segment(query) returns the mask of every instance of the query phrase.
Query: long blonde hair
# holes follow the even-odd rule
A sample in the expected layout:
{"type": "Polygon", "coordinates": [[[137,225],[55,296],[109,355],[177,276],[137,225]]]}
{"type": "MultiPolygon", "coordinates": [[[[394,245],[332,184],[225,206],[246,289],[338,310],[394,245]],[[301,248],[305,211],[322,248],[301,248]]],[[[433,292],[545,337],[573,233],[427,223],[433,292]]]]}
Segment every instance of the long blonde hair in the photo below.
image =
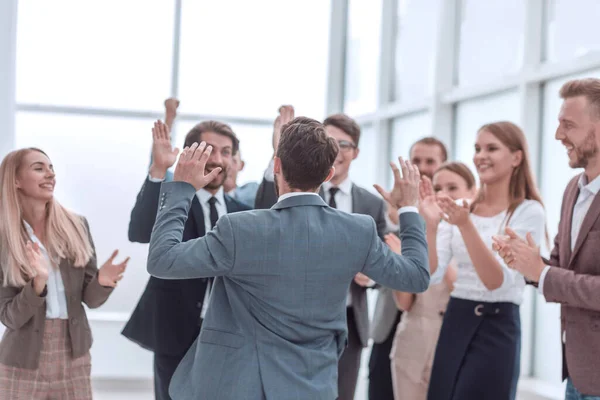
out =
{"type": "MultiPolygon", "coordinates": [[[[25,148],[8,153],[0,165],[0,222],[0,263],[2,275],[1,279],[3,286],[9,286],[22,287],[36,275],[35,269],[29,265],[26,254],[26,242],[30,240],[23,221],[23,213],[22,206],[16,185],[17,175],[26,155],[34,151],[47,155],[42,150],[35,148],[25,148]]],[[[45,239],[45,247],[51,260],[55,263],[64,258],[72,260],[75,267],[84,267],[93,255],[93,248],[88,235],[88,229],[85,223],[84,219],[67,210],[53,198],[46,204],[45,239]]]]}

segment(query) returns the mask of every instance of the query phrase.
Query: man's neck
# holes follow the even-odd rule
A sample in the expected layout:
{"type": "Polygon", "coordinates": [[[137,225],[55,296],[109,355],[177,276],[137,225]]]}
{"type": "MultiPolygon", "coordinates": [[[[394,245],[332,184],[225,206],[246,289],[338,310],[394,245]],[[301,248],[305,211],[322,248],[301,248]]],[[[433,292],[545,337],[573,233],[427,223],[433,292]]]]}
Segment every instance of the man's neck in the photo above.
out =
{"type": "Polygon", "coordinates": [[[348,179],[348,174],[344,174],[346,175],[337,176],[339,175],[333,175],[335,176],[331,178],[330,183],[335,186],[338,186],[348,179]]]}
{"type": "Polygon", "coordinates": [[[597,159],[592,159],[594,160],[589,160],[588,164],[585,168],[584,172],[586,176],[587,180],[588,183],[592,182],[594,179],[600,175],[600,164],[597,159]]]}
{"type": "Polygon", "coordinates": [[[218,193],[221,187],[219,187],[215,189],[205,187],[204,190],[205,190],[214,196],[215,195],[218,193]]]}

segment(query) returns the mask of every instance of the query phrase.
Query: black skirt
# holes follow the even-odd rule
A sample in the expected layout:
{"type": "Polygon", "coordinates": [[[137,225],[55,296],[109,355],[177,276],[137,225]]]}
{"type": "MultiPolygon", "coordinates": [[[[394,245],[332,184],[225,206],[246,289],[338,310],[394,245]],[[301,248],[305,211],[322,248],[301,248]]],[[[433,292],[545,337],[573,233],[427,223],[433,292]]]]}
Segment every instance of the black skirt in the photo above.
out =
{"type": "Polygon", "coordinates": [[[519,306],[513,303],[505,302],[491,303],[451,298],[447,308],[436,349],[428,393],[428,400],[514,400],[520,371],[520,343],[521,335],[519,306]]]}

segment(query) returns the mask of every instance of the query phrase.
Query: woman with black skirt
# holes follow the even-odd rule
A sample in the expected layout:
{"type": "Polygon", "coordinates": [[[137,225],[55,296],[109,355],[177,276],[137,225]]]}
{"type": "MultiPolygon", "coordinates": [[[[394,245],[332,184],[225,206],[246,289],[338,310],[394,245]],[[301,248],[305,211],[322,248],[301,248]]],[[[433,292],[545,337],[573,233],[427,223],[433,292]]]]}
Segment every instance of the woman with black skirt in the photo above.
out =
{"type": "Polygon", "coordinates": [[[422,201],[421,212],[426,220],[430,263],[432,274],[432,284],[442,280],[449,261],[454,258],[458,267],[457,279],[447,308],[436,349],[428,395],[428,400],[506,400],[515,398],[520,366],[520,349],[521,335],[519,306],[522,301],[525,282],[524,277],[507,267],[498,255],[492,251],[492,235],[503,234],[507,225],[524,237],[530,231],[538,244],[544,239],[545,215],[541,199],[532,175],[525,137],[520,128],[508,121],[484,125],[478,132],[475,147],[474,161],[480,180],[480,191],[471,205],[464,201],[456,202],[444,195],[434,196],[430,194],[422,201]]]}

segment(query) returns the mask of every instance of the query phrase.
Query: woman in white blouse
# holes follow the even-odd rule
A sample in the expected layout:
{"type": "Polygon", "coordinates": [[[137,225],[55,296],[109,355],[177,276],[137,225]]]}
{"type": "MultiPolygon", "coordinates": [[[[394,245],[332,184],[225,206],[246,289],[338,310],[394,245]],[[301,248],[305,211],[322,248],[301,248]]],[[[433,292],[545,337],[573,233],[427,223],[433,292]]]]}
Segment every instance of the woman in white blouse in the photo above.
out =
{"type": "Polygon", "coordinates": [[[509,122],[497,122],[481,126],[476,139],[474,161],[480,181],[480,190],[472,204],[462,201],[456,202],[447,196],[429,196],[422,201],[421,212],[426,220],[430,262],[433,284],[442,280],[449,261],[454,258],[458,268],[457,277],[444,319],[433,364],[428,395],[429,400],[471,399],[500,400],[514,399],[519,372],[521,335],[519,306],[522,301],[525,282],[524,277],[507,267],[492,249],[492,236],[504,232],[505,226],[509,226],[522,236],[530,231],[538,244],[543,240],[545,231],[545,215],[541,199],[532,175],[525,136],[519,127],[509,122]]]}

